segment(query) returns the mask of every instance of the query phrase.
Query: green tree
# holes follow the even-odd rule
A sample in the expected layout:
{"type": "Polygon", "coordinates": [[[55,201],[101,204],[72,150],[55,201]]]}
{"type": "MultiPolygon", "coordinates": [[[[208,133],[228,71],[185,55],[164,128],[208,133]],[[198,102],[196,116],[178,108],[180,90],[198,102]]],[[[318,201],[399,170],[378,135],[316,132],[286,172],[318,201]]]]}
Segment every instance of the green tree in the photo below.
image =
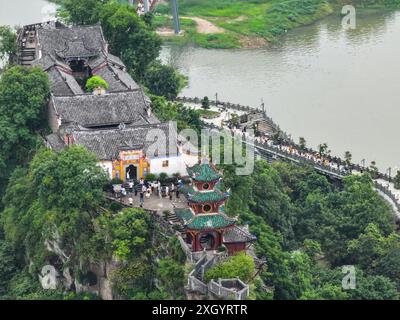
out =
{"type": "Polygon", "coordinates": [[[174,100],[178,95],[181,90],[186,84],[186,79],[180,74],[172,67],[167,65],[163,65],[160,61],[156,61],[151,63],[145,73],[144,80],[145,86],[149,89],[151,93],[155,95],[162,96],[169,100],[174,100]]]}
{"type": "Polygon", "coordinates": [[[205,110],[210,108],[210,102],[208,97],[206,95],[201,101],[202,108],[205,109],[205,110]]]}
{"type": "Polygon", "coordinates": [[[335,285],[328,283],[320,287],[307,291],[304,292],[300,298],[300,300],[346,300],[349,298],[348,297],[347,293],[343,291],[340,285],[335,285]]]}
{"type": "Polygon", "coordinates": [[[138,300],[143,300],[147,299],[147,293],[151,287],[152,273],[151,275],[152,269],[147,265],[139,260],[135,260],[113,271],[111,277],[111,281],[113,285],[113,288],[117,294],[119,294],[127,298],[138,300]]]}
{"type": "Polygon", "coordinates": [[[101,77],[99,76],[94,76],[90,78],[89,78],[86,83],[86,88],[87,92],[93,92],[96,88],[108,89],[109,87],[108,83],[101,77]]]}
{"type": "Polygon", "coordinates": [[[8,26],[0,26],[0,60],[4,61],[9,58],[13,56],[17,53],[17,45],[16,34],[14,30],[8,26]]]}
{"type": "MultiPolygon", "coordinates": [[[[356,239],[349,241],[348,246],[348,251],[351,263],[355,263],[364,270],[371,271],[375,269],[379,259],[383,258],[390,251],[396,248],[400,248],[400,236],[394,232],[387,237],[383,236],[378,227],[374,224],[369,224],[363,233],[356,239]]],[[[386,275],[390,273],[383,272],[382,274],[386,275]]]]}
{"type": "Polygon", "coordinates": [[[390,251],[377,262],[375,269],[375,274],[383,275],[389,278],[397,284],[397,290],[400,290],[400,248],[398,248],[398,241],[397,243],[397,248],[390,251]]]}
{"type": "Polygon", "coordinates": [[[327,143],[323,143],[318,146],[319,154],[324,157],[325,156],[329,155],[331,151],[328,148],[328,147],[327,143]]]}
{"type": "Polygon", "coordinates": [[[346,151],[344,155],[345,161],[347,166],[349,167],[351,166],[352,156],[351,152],[350,151],[346,151]]]}
{"type": "Polygon", "coordinates": [[[305,150],[306,148],[306,141],[304,137],[300,137],[299,140],[299,144],[300,150],[305,150]]]}
{"type": "Polygon", "coordinates": [[[45,108],[47,99],[49,95],[49,83],[47,74],[38,68],[28,68],[19,66],[15,66],[5,70],[0,79],[0,196],[2,195],[9,176],[16,166],[27,164],[33,155],[35,149],[39,145],[41,140],[36,134],[36,132],[46,127],[45,114],[45,108]]]}
{"type": "Polygon", "coordinates": [[[63,0],[61,3],[61,9],[59,10],[61,17],[68,22],[73,23],[79,25],[92,25],[97,23],[100,18],[100,14],[102,10],[102,6],[111,1],[107,0],[63,0]]]}
{"type": "Polygon", "coordinates": [[[141,82],[144,78],[145,72],[150,64],[158,57],[161,49],[161,40],[149,24],[149,18],[139,18],[134,7],[130,5],[116,1],[106,0],[66,0],[61,2],[61,15],[67,22],[80,25],[92,25],[100,22],[105,36],[110,45],[111,52],[121,58],[127,66],[128,70],[136,81],[141,82]]]}
{"type": "Polygon", "coordinates": [[[302,249],[305,254],[313,261],[315,262],[320,255],[321,257],[322,252],[320,243],[314,240],[306,239],[305,239],[303,243],[303,247],[302,249]]]}
{"type": "Polygon", "coordinates": [[[6,294],[9,283],[11,278],[13,277],[17,270],[17,262],[15,257],[15,253],[12,247],[12,245],[4,240],[0,240],[0,262],[1,260],[0,267],[0,298],[6,294]]]}
{"type": "Polygon", "coordinates": [[[150,215],[141,209],[130,209],[125,209],[117,216],[112,220],[111,224],[112,244],[114,252],[119,259],[126,261],[132,260],[134,257],[138,257],[144,250],[150,235],[150,215]]]}
{"type": "Polygon", "coordinates": [[[254,274],[254,269],[255,267],[253,258],[248,255],[244,253],[239,253],[229,258],[227,261],[226,261],[216,265],[211,268],[206,272],[205,277],[206,282],[213,280],[211,279],[218,280],[219,278],[226,279],[230,279],[238,277],[245,282],[251,281],[250,280],[254,274]]]}
{"type": "Polygon", "coordinates": [[[398,292],[396,288],[396,284],[388,278],[384,276],[365,276],[361,270],[357,270],[356,277],[356,289],[347,291],[351,300],[398,300],[398,292]]]}
{"type": "Polygon", "coordinates": [[[96,254],[92,249],[90,240],[94,233],[93,220],[97,217],[99,205],[103,203],[103,187],[107,181],[104,170],[97,165],[97,160],[94,154],[87,152],[82,146],[73,146],[57,154],[49,149],[40,150],[30,163],[29,171],[21,170],[16,171],[11,180],[4,199],[5,210],[1,213],[6,237],[33,262],[33,268],[41,268],[48,258],[48,253],[44,245],[44,241],[55,241],[64,251],[67,256],[71,255],[71,264],[77,261],[85,261],[96,254]]]}
{"type": "Polygon", "coordinates": [[[184,287],[185,279],[184,269],[184,265],[181,264],[175,261],[173,258],[167,257],[167,258],[160,260],[158,264],[157,273],[158,276],[166,289],[175,300],[178,296],[183,296],[182,288],[184,287]]]}
{"type": "Polygon", "coordinates": [[[164,97],[155,96],[151,96],[152,104],[152,108],[157,118],[164,122],[169,121],[176,121],[177,123],[178,130],[182,130],[187,128],[191,128],[195,130],[200,134],[203,124],[197,111],[186,107],[181,103],[167,101],[164,97]]]}
{"type": "Polygon", "coordinates": [[[377,178],[379,174],[379,170],[377,166],[376,161],[371,161],[371,163],[369,167],[370,173],[372,178],[375,179],[377,178]]]}
{"type": "Polygon", "coordinates": [[[161,39],[142,19],[137,16],[135,10],[132,6],[126,5],[112,1],[103,5],[100,15],[100,21],[106,38],[110,45],[111,52],[120,57],[125,63],[132,76],[138,81],[144,80],[145,72],[149,66],[159,55],[161,48],[161,39]]]}

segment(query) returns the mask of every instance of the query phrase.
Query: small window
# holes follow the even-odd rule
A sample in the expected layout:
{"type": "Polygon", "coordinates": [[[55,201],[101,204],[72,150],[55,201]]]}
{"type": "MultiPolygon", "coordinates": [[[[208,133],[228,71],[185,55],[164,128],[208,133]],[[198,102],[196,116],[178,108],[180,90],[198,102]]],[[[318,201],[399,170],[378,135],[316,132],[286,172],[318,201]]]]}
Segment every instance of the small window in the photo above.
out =
{"type": "Polygon", "coordinates": [[[203,211],[207,213],[211,212],[212,208],[210,204],[205,204],[203,207],[203,211]]]}
{"type": "Polygon", "coordinates": [[[166,160],[162,162],[162,167],[165,167],[163,168],[168,167],[169,167],[169,160],[166,160]]]}
{"type": "Polygon", "coordinates": [[[211,186],[207,183],[205,183],[204,185],[203,183],[203,188],[204,190],[208,190],[210,187],[211,186]]]}

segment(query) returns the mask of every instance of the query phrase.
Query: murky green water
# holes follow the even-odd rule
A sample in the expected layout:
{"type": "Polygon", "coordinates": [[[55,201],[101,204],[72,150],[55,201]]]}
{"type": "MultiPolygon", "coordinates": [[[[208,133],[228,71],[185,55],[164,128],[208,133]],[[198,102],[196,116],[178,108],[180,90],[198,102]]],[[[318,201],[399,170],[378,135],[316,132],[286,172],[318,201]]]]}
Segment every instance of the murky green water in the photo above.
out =
{"type": "Polygon", "coordinates": [[[18,25],[31,24],[39,22],[48,20],[52,15],[53,17],[56,10],[55,5],[48,2],[44,0],[0,0],[0,25],[7,24],[13,26],[18,25]]]}
{"type": "MultiPolygon", "coordinates": [[[[189,76],[190,86],[181,94],[189,96],[214,96],[218,91],[219,99],[258,106],[262,97],[267,105],[269,114],[289,133],[296,139],[300,136],[304,136],[311,146],[315,146],[322,142],[327,142],[334,153],[341,155],[347,150],[351,150],[356,161],[364,159],[377,161],[383,171],[390,166],[400,166],[400,137],[398,128],[400,114],[400,12],[383,13],[358,16],[356,30],[343,30],[340,18],[332,16],[314,25],[302,28],[290,33],[278,44],[255,50],[207,50],[199,48],[164,48],[163,59],[172,61],[181,71],[189,76]]],[[[56,8],[42,0],[0,0],[0,24],[27,24],[45,20],[56,8]]]]}
{"type": "Polygon", "coordinates": [[[268,113],[295,139],[303,135],[311,146],[315,146],[322,142],[327,142],[334,154],[342,155],[346,150],[352,151],[355,161],[365,160],[376,160],[382,171],[391,166],[400,166],[400,141],[399,128],[400,104],[400,12],[358,16],[356,30],[343,30],[340,17],[332,16],[314,25],[302,28],[288,34],[280,44],[257,50],[207,50],[199,48],[165,48],[163,58],[170,61],[189,77],[190,81],[189,87],[181,94],[188,96],[214,96],[217,91],[221,100],[258,106],[262,97],[266,102],[268,113]]]}

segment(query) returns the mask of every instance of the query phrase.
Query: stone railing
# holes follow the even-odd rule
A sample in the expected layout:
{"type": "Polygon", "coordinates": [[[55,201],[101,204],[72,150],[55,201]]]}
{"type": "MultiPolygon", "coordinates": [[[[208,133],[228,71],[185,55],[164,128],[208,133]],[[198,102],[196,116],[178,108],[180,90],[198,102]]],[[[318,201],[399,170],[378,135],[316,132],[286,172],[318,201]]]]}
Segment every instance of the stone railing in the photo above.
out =
{"type": "Polygon", "coordinates": [[[243,282],[238,278],[234,279],[219,279],[218,282],[211,280],[208,286],[208,290],[216,296],[225,300],[246,300],[249,295],[249,286],[243,282]]]}
{"type": "MultiPolygon", "coordinates": [[[[259,113],[264,111],[257,108],[252,107],[248,106],[244,106],[239,104],[235,104],[228,102],[209,100],[209,104],[212,106],[225,108],[243,112],[250,114],[259,113]]],[[[263,118],[275,131],[280,132],[288,139],[288,135],[284,132],[281,129],[273,120],[272,118],[268,116],[264,112],[263,118]]],[[[197,97],[188,97],[182,96],[184,97],[177,97],[176,100],[177,101],[185,103],[201,104],[202,99],[197,97]]]]}
{"type": "Polygon", "coordinates": [[[397,210],[400,214],[400,206],[399,199],[397,199],[396,195],[387,187],[381,184],[376,181],[374,181],[374,185],[376,189],[380,191],[393,201],[394,204],[397,209],[397,210]]]}
{"type": "Polygon", "coordinates": [[[235,279],[219,279],[218,282],[212,280],[206,285],[204,275],[214,265],[224,260],[229,255],[222,253],[201,251],[202,257],[198,260],[193,269],[188,276],[188,290],[195,291],[208,296],[211,294],[215,295],[217,298],[227,300],[245,300],[249,295],[249,286],[241,281],[239,278],[235,279]]]}
{"type": "MultiPolygon", "coordinates": [[[[255,148],[260,155],[267,159],[276,159],[278,158],[285,159],[298,164],[309,165],[315,168],[319,173],[330,176],[331,178],[342,179],[346,176],[348,176],[355,172],[364,173],[362,172],[370,173],[373,179],[374,180],[381,179],[387,182],[391,182],[391,178],[389,175],[374,171],[370,168],[363,167],[359,165],[352,164],[349,166],[341,158],[336,158],[335,165],[337,168],[323,163],[317,162],[303,155],[306,152],[316,155],[316,152],[310,149],[301,152],[299,147],[293,144],[289,146],[297,152],[293,153],[286,150],[287,145],[276,145],[265,142],[259,142],[253,138],[254,139],[246,139],[243,135],[243,142],[255,148]]],[[[389,197],[394,203],[397,211],[397,215],[400,216],[400,201],[390,189],[374,181],[375,185],[376,189],[381,191],[389,197]]],[[[229,133],[231,132],[225,128],[221,128],[211,124],[207,124],[207,127],[211,130],[215,130],[219,131],[224,130],[229,133]]]]}
{"type": "Polygon", "coordinates": [[[209,261],[207,255],[208,254],[204,254],[202,258],[196,263],[193,270],[189,273],[188,278],[188,287],[190,290],[199,292],[203,294],[207,294],[208,289],[207,285],[202,281],[204,281],[205,265],[209,263],[209,261]]]}
{"type": "Polygon", "coordinates": [[[176,235],[181,245],[182,250],[183,250],[186,255],[187,259],[190,263],[195,263],[205,256],[205,251],[193,252],[192,250],[187,243],[183,240],[182,236],[178,233],[176,235]]]}

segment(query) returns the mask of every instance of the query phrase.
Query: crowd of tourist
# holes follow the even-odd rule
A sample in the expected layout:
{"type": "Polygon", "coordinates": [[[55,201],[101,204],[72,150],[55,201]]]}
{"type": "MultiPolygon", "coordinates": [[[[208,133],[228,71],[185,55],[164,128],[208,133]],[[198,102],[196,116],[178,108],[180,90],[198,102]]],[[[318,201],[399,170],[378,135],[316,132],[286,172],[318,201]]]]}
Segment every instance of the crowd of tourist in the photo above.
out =
{"type": "Polygon", "coordinates": [[[149,199],[152,195],[154,195],[161,199],[163,198],[167,198],[172,201],[174,196],[178,200],[180,197],[180,188],[182,185],[182,181],[178,179],[177,183],[172,182],[163,184],[159,181],[147,181],[143,179],[138,180],[140,181],[129,180],[126,184],[114,185],[114,193],[116,198],[120,198],[121,202],[123,198],[128,197],[128,202],[130,206],[134,205],[134,197],[139,197],[139,201],[140,207],[143,207],[145,199],[149,199]]]}

